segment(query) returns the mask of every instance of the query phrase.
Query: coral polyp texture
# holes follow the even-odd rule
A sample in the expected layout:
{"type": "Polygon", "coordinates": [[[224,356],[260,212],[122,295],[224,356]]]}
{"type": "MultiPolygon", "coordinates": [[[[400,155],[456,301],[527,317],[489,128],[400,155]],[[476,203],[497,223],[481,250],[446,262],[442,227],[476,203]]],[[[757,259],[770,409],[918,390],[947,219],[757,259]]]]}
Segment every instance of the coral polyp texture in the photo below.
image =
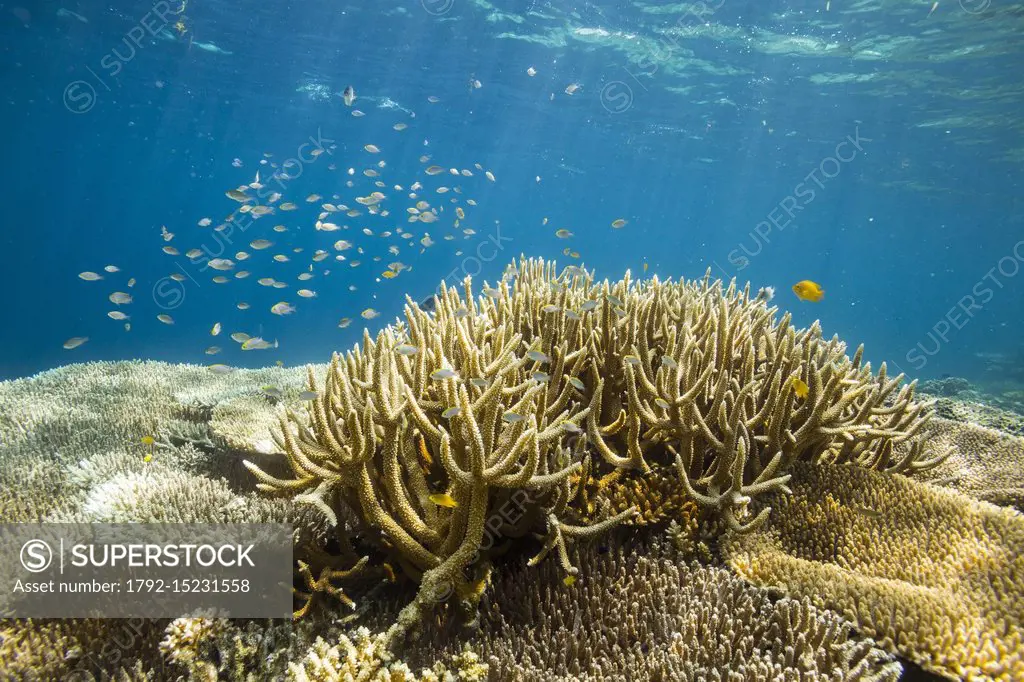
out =
{"type": "Polygon", "coordinates": [[[305,411],[287,411],[274,437],[292,467],[292,478],[274,476],[249,463],[263,491],[290,496],[319,510],[337,530],[345,551],[333,562],[303,568],[310,600],[319,591],[348,601],[338,585],[375,567],[370,555],[354,551],[353,535],[374,546],[381,564],[420,583],[419,595],[397,620],[395,637],[423,618],[425,608],[455,593],[470,608],[480,598],[490,566],[488,553],[481,550],[486,534],[512,540],[534,532],[542,543],[531,564],[554,552],[567,577],[578,574],[569,552],[577,541],[595,537],[617,525],[652,518],[659,510],[611,507],[619,471],[642,475],[674,465],[676,491],[739,532],[755,530],[771,511],[749,512],[750,499],[786,488],[795,461],[852,464],[889,473],[911,473],[935,466],[943,455],[925,457],[917,435],[928,419],[928,405],[913,401],[914,386],[862,362],[861,348],[850,358],[839,338],[824,339],[817,324],[800,331],[749,289],[705,278],[698,281],[595,281],[590,273],[573,265],[560,272],[552,262],[525,259],[509,267],[501,281],[475,297],[468,279],[460,290],[442,286],[432,313],[409,301],[404,317],[343,355],[335,354],[322,387],[310,371],[309,388],[320,393],[305,411]]]}
{"type": "Polygon", "coordinates": [[[726,545],[728,561],[740,575],[759,585],[774,587],[838,613],[885,648],[898,653],[935,672],[953,677],[1024,680],[1024,521],[1019,513],[901,477],[895,477],[849,467],[799,465],[794,465],[793,496],[778,496],[769,522],[757,533],[732,538],[726,545]]]}

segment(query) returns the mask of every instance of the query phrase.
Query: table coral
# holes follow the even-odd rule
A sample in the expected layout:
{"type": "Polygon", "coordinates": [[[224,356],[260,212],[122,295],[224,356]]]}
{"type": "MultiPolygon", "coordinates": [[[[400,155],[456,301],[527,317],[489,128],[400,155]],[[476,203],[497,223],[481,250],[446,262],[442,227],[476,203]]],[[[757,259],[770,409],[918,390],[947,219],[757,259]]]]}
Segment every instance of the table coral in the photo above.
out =
{"type": "Polygon", "coordinates": [[[809,598],[818,606],[838,612],[881,645],[933,671],[950,676],[1010,680],[1024,679],[1024,518],[1020,514],[906,478],[845,466],[796,464],[792,481],[793,496],[774,495],[771,519],[761,531],[744,536],[736,535],[725,544],[729,564],[742,576],[759,585],[776,587],[792,597],[809,598]]]}

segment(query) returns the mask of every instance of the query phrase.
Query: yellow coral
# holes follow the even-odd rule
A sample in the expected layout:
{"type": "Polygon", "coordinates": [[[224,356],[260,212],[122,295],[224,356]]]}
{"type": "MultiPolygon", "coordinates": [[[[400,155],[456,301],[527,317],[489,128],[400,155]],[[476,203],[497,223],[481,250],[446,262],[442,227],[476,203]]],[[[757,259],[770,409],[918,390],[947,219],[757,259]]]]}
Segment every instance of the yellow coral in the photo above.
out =
{"type": "Polygon", "coordinates": [[[770,522],[758,533],[730,538],[725,547],[729,563],[744,577],[759,585],[774,586],[791,595],[813,599],[816,605],[836,610],[884,646],[938,673],[966,677],[989,676],[1005,680],[1024,679],[1024,519],[1017,513],[907,479],[845,466],[799,464],[794,464],[793,497],[774,496],[770,522]]]}

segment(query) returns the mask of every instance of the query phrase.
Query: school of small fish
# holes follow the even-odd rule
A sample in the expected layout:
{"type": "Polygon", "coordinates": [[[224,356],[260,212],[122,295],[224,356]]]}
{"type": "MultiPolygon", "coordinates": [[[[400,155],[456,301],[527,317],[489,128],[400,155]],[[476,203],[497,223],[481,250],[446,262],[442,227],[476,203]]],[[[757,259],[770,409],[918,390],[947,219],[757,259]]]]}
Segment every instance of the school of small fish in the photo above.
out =
{"type": "MultiPolygon", "coordinates": [[[[241,351],[279,349],[280,341],[264,336],[264,327],[274,327],[275,321],[297,316],[316,299],[336,307],[345,294],[366,286],[399,301],[405,292],[379,289],[413,269],[416,258],[429,257],[439,244],[472,239],[482,227],[472,214],[478,202],[467,194],[497,180],[493,171],[476,162],[468,166],[450,162],[436,163],[433,154],[421,154],[412,175],[401,175],[387,163],[387,152],[407,143],[415,122],[412,117],[394,123],[381,139],[326,145],[308,152],[309,168],[298,168],[294,158],[280,163],[267,151],[253,163],[240,156],[229,160],[229,168],[239,176],[239,185],[223,189],[225,206],[213,206],[175,226],[159,226],[157,243],[168,263],[164,278],[182,290],[194,285],[201,287],[206,279],[235,293],[233,308],[252,318],[246,329],[228,334],[241,351]],[[247,234],[241,243],[215,236],[242,230],[247,234]],[[342,286],[330,284],[333,265],[336,279],[345,277],[342,286]],[[321,155],[330,157],[331,163],[314,164],[321,155]],[[328,237],[335,232],[344,232],[346,238],[328,237]],[[253,164],[255,171],[243,170],[253,164]]],[[[132,279],[128,279],[115,264],[77,274],[82,281],[111,285],[105,294],[113,308],[105,314],[131,331],[132,279]]],[[[211,308],[206,328],[213,337],[240,325],[238,315],[211,308]]],[[[356,87],[349,85],[340,96],[347,108],[357,102],[356,87]]],[[[197,342],[196,352],[208,355],[224,353],[224,348],[197,342]]],[[[89,341],[85,335],[68,338],[63,347],[71,351],[89,341]]],[[[155,312],[157,323],[176,325],[170,310],[155,312]]],[[[382,314],[372,306],[362,309],[358,316],[369,322],[382,314]]],[[[347,328],[355,315],[343,310],[338,327],[347,328]]],[[[208,367],[216,374],[228,371],[230,365],[219,363],[208,367]]],[[[471,90],[483,87],[479,80],[470,79],[471,90]]],[[[358,117],[368,114],[354,109],[349,112],[358,117]]],[[[427,101],[435,104],[441,100],[433,95],[427,101]]]]}
{"type": "MultiPolygon", "coordinates": [[[[168,262],[165,278],[183,290],[207,279],[235,294],[232,306],[249,317],[248,330],[228,334],[241,351],[280,349],[276,335],[265,336],[264,329],[301,314],[304,307],[332,305],[337,309],[344,292],[356,292],[361,285],[400,301],[404,293],[385,283],[415,269],[411,263],[421,257],[446,257],[432,252],[440,244],[453,241],[455,257],[463,255],[456,242],[474,238],[482,226],[472,215],[479,202],[467,195],[498,181],[494,172],[477,162],[467,166],[424,152],[411,176],[398,174],[387,161],[387,152],[406,154],[415,114],[393,124],[380,139],[364,139],[312,149],[308,168],[298,168],[295,158],[278,163],[268,151],[255,161],[256,171],[235,170],[240,184],[224,189],[224,206],[212,207],[171,227],[160,225],[156,241],[168,262]],[[237,243],[210,235],[245,231],[246,239],[237,243]],[[343,286],[331,286],[332,265],[336,280],[345,277],[343,286]],[[329,163],[315,163],[323,154],[331,158],[329,163]]],[[[134,279],[114,264],[77,273],[82,282],[99,283],[112,307],[105,315],[131,332],[134,279]]],[[[227,311],[203,309],[211,337],[238,325],[238,316],[227,311]]],[[[804,279],[791,287],[799,301],[822,302],[825,292],[818,283],[804,279]]],[[[531,377],[540,384],[551,380],[545,369],[551,358],[533,349],[525,355],[535,363],[531,377]]],[[[353,107],[358,98],[351,84],[340,95],[347,112],[358,119],[368,114],[353,107]]],[[[550,307],[543,312],[577,318],[598,306],[592,300],[578,311],[550,307]]],[[[136,317],[136,323],[154,319],[169,328],[176,324],[170,311],[136,317]]],[[[451,368],[437,368],[430,376],[436,381],[460,378],[451,368]]],[[[85,335],[69,337],[62,346],[69,351],[80,347],[90,339],[85,335]]],[[[218,355],[225,349],[197,341],[196,354],[218,355]]],[[[571,244],[577,233],[560,225],[553,236],[571,244]]],[[[340,310],[339,329],[350,327],[356,310],[340,310]]],[[[372,321],[383,314],[370,305],[357,313],[363,320],[372,321]]],[[[793,393],[803,400],[810,388],[797,378],[792,380],[793,393]]],[[[625,216],[610,219],[611,229],[621,230],[631,223],[625,216]]],[[[228,363],[207,365],[215,375],[234,371],[228,363]]],[[[398,345],[396,353],[412,357],[420,350],[412,345],[398,345]]],[[[625,303],[607,297],[617,315],[625,315],[625,303]]],[[[583,84],[571,81],[563,91],[570,96],[580,91],[583,84]]],[[[573,259],[582,258],[579,251],[567,245],[561,253],[573,259]]],[[[227,164],[232,169],[244,169],[248,163],[236,157],[227,164]]],[[[512,424],[525,418],[509,411],[501,419],[512,424]]],[[[453,406],[444,412],[444,419],[457,419],[460,409],[453,406]]],[[[469,92],[482,88],[482,82],[470,76],[469,92]]],[[[568,382],[581,393],[585,384],[573,376],[568,382]]],[[[565,272],[587,276],[586,270],[571,265],[565,272]]],[[[428,296],[420,305],[431,310],[435,301],[428,296]]],[[[641,363],[636,356],[626,356],[625,364],[641,363]]],[[[431,94],[426,102],[437,105],[442,99],[431,94]]],[[[532,66],[525,71],[530,78],[538,74],[532,66]]],[[[646,274],[650,265],[643,259],[642,272],[646,274]]],[[[483,294],[498,296],[497,289],[483,294]]]]}

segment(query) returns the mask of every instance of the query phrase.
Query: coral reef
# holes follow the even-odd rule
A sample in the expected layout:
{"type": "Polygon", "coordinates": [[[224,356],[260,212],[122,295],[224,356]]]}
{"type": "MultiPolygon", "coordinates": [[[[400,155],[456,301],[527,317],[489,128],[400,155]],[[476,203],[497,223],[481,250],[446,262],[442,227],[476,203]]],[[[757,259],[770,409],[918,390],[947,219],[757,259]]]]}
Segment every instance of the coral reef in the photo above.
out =
{"type": "Polygon", "coordinates": [[[916,435],[927,422],[926,405],[913,400],[914,384],[899,388],[902,377],[888,378],[883,364],[877,376],[861,360],[861,349],[850,359],[839,339],[824,340],[817,325],[800,332],[748,290],[705,278],[699,282],[641,281],[594,282],[590,274],[574,265],[559,273],[550,261],[526,260],[510,266],[501,282],[475,298],[467,278],[463,292],[443,286],[433,313],[425,312],[409,299],[403,319],[343,356],[335,353],[323,386],[309,373],[309,389],[320,393],[304,414],[289,410],[274,437],[290,463],[294,478],[275,477],[247,461],[262,490],[314,506],[338,529],[345,550],[336,562],[307,571],[308,587],[340,596],[333,578],[361,577],[369,556],[352,550],[352,534],[374,544],[386,568],[397,567],[422,588],[394,628],[396,639],[424,617],[424,611],[455,591],[472,610],[490,566],[479,550],[487,529],[507,539],[538,531],[544,542],[533,563],[554,550],[565,573],[576,576],[567,547],[574,540],[591,538],[640,513],[634,506],[587,524],[594,511],[587,489],[621,470],[649,473],[653,466],[676,464],[678,490],[740,531],[752,530],[765,520],[768,508],[751,517],[746,510],[752,497],[787,488],[789,466],[799,460],[851,463],[892,473],[927,470],[943,457],[924,458],[916,435]],[[512,523],[504,512],[511,504],[523,509],[512,523]],[[354,528],[338,522],[342,510],[354,517],[354,528]],[[907,444],[905,453],[893,456],[898,444],[907,444]]]}
{"type": "Polygon", "coordinates": [[[934,484],[953,489],[975,498],[1002,505],[1012,505],[1024,511],[1024,438],[970,423],[935,418],[930,421],[923,433],[929,448],[953,454],[929,473],[926,479],[934,484]]]}
{"type": "Polygon", "coordinates": [[[1009,680],[1024,679],[1024,629],[1024,518],[1018,513],[898,476],[890,476],[858,468],[795,463],[791,496],[774,495],[771,519],[759,533],[732,536],[724,545],[729,564],[742,576],[759,585],[775,587],[791,596],[810,599],[818,607],[836,611],[882,646],[936,672],[950,676],[1009,680]]]}
{"type": "Polygon", "coordinates": [[[935,379],[922,382],[919,386],[920,393],[938,396],[947,397],[955,396],[963,392],[972,390],[971,384],[967,379],[960,377],[949,377],[935,379]]]}
{"type": "Polygon", "coordinates": [[[332,682],[336,680],[364,679],[368,682],[453,682],[457,681],[473,682],[487,679],[488,666],[478,662],[477,655],[467,651],[452,657],[452,664],[457,668],[454,673],[438,661],[432,669],[425,669],[419,674],[414,673],[406,664],[399,662],[380,663],[385,645],[385,635],[381,634],[374,636],[365,628],[358,628],[352,640],[343,635],[339,644],[329,645],[322,639],[318,639],[300,662],[291,664],[287,679],[291,682],[332,682]],[[364,674],[370,670],[375,670],[370,678],[364,674]]]}
{"type": "Polygon", "coordinates": [[[980,401],[989,398],[973,392],[964,392],[955,397],[941,397],[935,400],[934,405],[935,416],[942,418],[974,424],[1020,436],[1024,436],[1024,416],[1019,412],[1008,411],[980,401]]]}
{"type": "Polygon", "coordinates": [[[929,418],[929,407],[881,366],[876,374],[836,338],[824,339],[817,324],[802,331],[748,289],[710,280],[597,282],[582,269],[524,260],[476,298],[468,281],[458,290],[444,288],[429,314],[410,301],[404,317],[325,366],[213,373],[202,367],[144,362],[84,364],[0,384],[0,519],[7,521],[285,521],[295,525],[297,621],[228,621],[194,618],[145,622],[126,637],[120,621],[0,621],[0,677],[27,679],[167,680],[760,679],[894,680],[900,673],[891,651],[940,673],[1011,678],[1020,671],[1021,517],[934,486],[943,485],[992,501],[1020,503],[1020,441],[987,429],[929,418]]]}
{"type": "MultiPolygon", "coordinates": [[[[834,614],[812,607],[807,600],[771,599],[765,590],[748,585],[725,569],[698,564],[655,532],[625,539],[622,532],[608,538],[606,546],[580,557],[582,577],[571,586],[562,585],[557,567],[548,563],[532,569],[519,560],[497,575],[482,608],[478,632],[467,641],[490,666],[490,680],[602,682],[636,680],[885,680],[895,682],[902,668],[892,657],[853,635],[850,627],[834,614]]],[[[435,636],[414,644],[406,657],[456,649],[450,640],[435,636]]]]}

